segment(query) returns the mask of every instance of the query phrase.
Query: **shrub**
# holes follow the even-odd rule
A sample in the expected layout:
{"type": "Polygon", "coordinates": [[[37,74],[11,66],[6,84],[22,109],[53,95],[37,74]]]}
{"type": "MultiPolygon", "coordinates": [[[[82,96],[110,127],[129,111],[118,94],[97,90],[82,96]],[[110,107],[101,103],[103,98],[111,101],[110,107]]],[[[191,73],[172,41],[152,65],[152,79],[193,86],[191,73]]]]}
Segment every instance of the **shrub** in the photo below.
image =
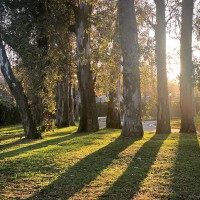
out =
{"type": "Polygon", "coordinates": [[[14,105],[10,105],[2,101],[0,101],[0,126],[16,124],[21,122],[20,116],[18,111],[16,107],[14,105]]]}

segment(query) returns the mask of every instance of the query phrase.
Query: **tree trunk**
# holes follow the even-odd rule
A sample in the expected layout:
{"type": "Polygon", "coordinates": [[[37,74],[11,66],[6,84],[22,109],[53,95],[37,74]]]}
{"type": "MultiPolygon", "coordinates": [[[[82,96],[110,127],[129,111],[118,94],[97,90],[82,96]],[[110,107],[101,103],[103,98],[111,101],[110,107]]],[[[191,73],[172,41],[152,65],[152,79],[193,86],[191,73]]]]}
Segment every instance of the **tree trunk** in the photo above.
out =
{"type": "Polygon", "coordinates": [[[85,4],[81,1],[80,1],[78,9],[77,24],[76,30],[77,38],[77,44],[78,70],[77,75],[78,73],[79,88],[81,100],[81,106],[80,121],[78,129],[78,132],[92,132],[97,131],[99,130],[98,119],[97,115],[96,104],[94,88],[94,80],[93,80],[91,68],[90,63],[90,41],[89,30],[90,26],[89,19],[92,10],[91,6],[85,4]]]}
{"type": "Polygon", "coordinates": [[[79,107],[80,101],[79,103],[80,95],[78,89],[77,90],[74,86],[73,91],[73,93],[74,103],[75,101],[74,105],[74,109],[75,121],[78,122],[79,120],[79,107]]]}
{"type": "Polygon", "coordinates": [[[143,130],[141,118],[141,98],[140,85],[139,62],[139,50],[138,41],[137,28],[135,12],[134,4],[134,0],[119,0],[119,17],[120,37],[123,59],[123,87],[124,109],[124,122],[122,130],[122,136],[131,136],[139,138],[143,137],[143,130]]]}
{"type": "Polygon", "coordinates": [[[61,115],[62,100],[61,97],[62,91],[61,87],[61,83],[59,82],[57,83],[57,87],[56,102],[56,120],[55,124],[58,129],[60,127],[61,115]]]}
{"type": "Polygon", "coordinates": [[[56,114],[56,125],[58,128],[69,127],[69,96],[68,78],[67,71],[63,77],[63,78],[62,82],[59,82],[57,88],[57,97],[56,114]]]}
{"type": "Polygon", "coordinates": [[[180,55],[181,53],[180,60],[181,64],[180,83],[180,94],[181,116],[181,127],[180,132],[187,133],[196,133],[196,130],[194,122],[194,114],[192,84],[192,52],[192,31],[193,11],[194,1],[192,0],[183,0],[182,3],[182,16],[181,37],[181,42],[180,55]]]}
{"type": "Polygon", "coordinates": [[[120,109],[118,99],[117,92],[115,91],[110,91],[109,96],[108,109],[106,123],[106,128],[110,128],[121,129],[121,124],[120,113],[120,109]]]}
{"type": "Polygon", "coordinates": [[[159,134],[167,134],[171,132],[170,122],[169,105],[168,85],[167,81],[166,60],[166,30],[165,9],[165,1],[163,0],[154,0],[156,5],[156,20],[157,22],[155,30],[156,50],[156,56],[157,76],[157,122],[156,133],[159,134]]]}
{"type": "Polygon", "coordinates": [[[17,104],[22,121],[23,129],[24,127],[25,137],[27,139],[34,139],[41,138],[41,136],[37,131],[36,126],[33,120],[29,107],[27,98],[24,93],[21,84],[17,80],[14,75],[10,65],[10,63],[6,54],[2,39],[0,37],[0,58],[1,70],[10,89],[12,94],[14,97],[17,104]]]}
{"type": "Polygon", "coordinates": [[[70,82],[69,93],[69,123],[71,126],[75,126],[75,122],[74,109],[74,105],[73,90],[72,85],[70,82]]]}

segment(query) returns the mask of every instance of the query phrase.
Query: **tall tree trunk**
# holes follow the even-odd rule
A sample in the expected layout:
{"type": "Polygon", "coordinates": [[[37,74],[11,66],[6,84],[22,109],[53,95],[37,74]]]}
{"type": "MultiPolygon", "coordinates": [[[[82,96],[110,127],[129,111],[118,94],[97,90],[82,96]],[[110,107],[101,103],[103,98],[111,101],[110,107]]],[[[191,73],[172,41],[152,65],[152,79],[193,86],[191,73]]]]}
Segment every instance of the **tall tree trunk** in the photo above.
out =
{"type": "Polygon", "coordinates": [[[68,76],[67,71],[66,71],[64,76],[62,82],[59,82],[57,88],[57,94],[56,117],[56,126],[59,128],[65,127],[69,127],[69,97],[68,76]]]}
{"type": "Polygon", "coordinates": [[[78,123],[79,119],[79,107],[80,101],[79,103],[80,95],[78,89],[77,90],[75,86],[74,85],[73,91],[74,105],[74,109],[75,121],[77,121],[78,123]]]}
{"type": "Polygon", "coordinates": [[[74,109],[74,103],[73,92],[73,88],[71,83],[70,82],[69,93],[69,123],[71,126],[75,126],[75,122],[74,109]]]}
{"type": "Polygon", "coordinates": [[[193,12],[194,0],[183,0],[182,3],[182,16],[181,37],[181,43],[180,54],[181,52],[180,60],[181,64],[180,83],[180,94],[181,116],[181,127],[180,132],[189,133],[196,133],[196,130],[194,122],[194,111],[193,102],[192,81],[192,30],[193,12]]]}
{"type": "Polygon", "coordinates": [[[27,98],[24,93],[21,84],[17,80],[14,75],[10,65],[10,63],[6,54],[2,39],[0,37],[0,58],[1,70],[10,89],[12,94],[14,97],[16,101],[19,111],[22,121],[23,129],[24,127],[25,137],[27,139],[36,139],[41,137],[41,136],[37,131],[36,126],[33,120],[29,107],[27,98]]]}
{"type": "Polygon", "coordinates": [[[78,132],[92,132],[97,131],[99,130],[98,119],[97,115],[96,104],[94,88],[94,80],[93,80],[91,68],[90,63],[90,39],[89,30],[90,26],[89,19],[92,10],[91,6],[85,4],[81,1],[80,1],[78,9],[77,24],[76,30],[77,38],[77,44],[78,70],[77,75],[78,73],[79,88],[81,100],[81,106],[80,121],[78,129],[78,132]]]}
{"type": "Polygon", "coordinates": [[[157,23],[155,29],[156,50],[156,56],[157,76],[157,122],[156,133],[159,134],[167,134],[171,132],[170,122],[169,105],[169,98],[167,81],[166,60],[166,29],[165,8],[165,1],[163,0],[154,0],[154,1],[156,5],[156,19],[157,23]]]}
{"type": "Polygon", "coordinates": [[[106,123],[106,128],[112,128],[121,129],[121,124],[120,113],[120,109],[117,93],[117,91],[110,91],[109,94],[109,98],[108,107],[106,123]]]}
{"type": "Polygon", "coordinates": [[[56,118],[55,123],[56,127],[59,127],[60,121],[60,114],[61,104],[61,100],[60,95],[61,97],[61,91],[60,82],[57,83],[56,99],[56,118]]]}
{"type": "Polygon", "coordinates": [[[119,0],[119,17],[120,37],[123,59],[123,87],[124,109],[124,122],[122,130],[122,136],[133,136],[139,138],[143,137],[143,130],[141,118],[141,98],[140,85],[139,62],[139,50],[136,19],[135,13],[134,2],[133,0],[119,0]]]}

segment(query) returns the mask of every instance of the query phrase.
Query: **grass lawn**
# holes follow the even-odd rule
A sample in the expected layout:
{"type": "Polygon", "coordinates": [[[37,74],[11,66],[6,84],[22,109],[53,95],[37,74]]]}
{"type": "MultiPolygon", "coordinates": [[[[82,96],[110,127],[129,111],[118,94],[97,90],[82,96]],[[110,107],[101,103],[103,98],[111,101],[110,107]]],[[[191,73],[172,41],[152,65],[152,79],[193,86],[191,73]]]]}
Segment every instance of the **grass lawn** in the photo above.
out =
{"type": "MultiPolygon", "coordinates": [[[[181,120],[179,119],[172,119],[171,122],[171,128],[176,129],[180,129],[181,120]]],[[[196,117],[195,120],[195,124],[197,132],[198,131],[200,131],[200,117],[196,117]]]]}
{"type": "Polygon", "coordinates": [[[76,127],[60,129],[45,133],[43,139],[39,140],[22,140],[23,132],[20,126],[0,127],[0,199],[32,199],[51,200],[80,199],[84,200],[93,199],[123,200],[133,199],[137,200],[162,199],[178,199],[182,200],[196,199],[200,199],[200,135],[173,133],[169,135],[156,135],[146,132],[142,140],[134,140],[131,138],[120,138],[120,130],[103,129],[96,133],[88,134],[79,134],[75,133],[76,127]]]}

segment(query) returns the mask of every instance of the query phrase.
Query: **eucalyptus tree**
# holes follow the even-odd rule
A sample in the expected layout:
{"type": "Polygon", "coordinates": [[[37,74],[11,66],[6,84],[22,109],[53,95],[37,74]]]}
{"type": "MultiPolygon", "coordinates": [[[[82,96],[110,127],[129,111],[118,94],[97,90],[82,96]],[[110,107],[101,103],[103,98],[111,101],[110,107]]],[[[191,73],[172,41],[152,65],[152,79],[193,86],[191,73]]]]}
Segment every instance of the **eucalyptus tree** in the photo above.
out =
{"type": "Polygon", "coordinates": [[[1,70],[6,81],[9,87],[11,92],[15,99],[18,107],[22,122],[23,128],[24,128],[25,136],[26,139],[36,139],[41,137],[41,135],[37,132],[36,125],[33,120],[30,109],[29,110],[28,100],[23,91],[23,89],[20,83],[16,78],[13,72],[9,61],[5,50],[5,47],[1,38],[0,39],[0,60],[1,70]]]}
{"type": "Polygon", "coordinates": [[[63,69],[62,72],[63,74],[61,80],[58,80],[57,83],[56,103],[56,121],[55,123],[58,128],[67,127],[69,127],[69,85],[68,68],[65,64],[62,68],[63,69]]]}
{"type": "Polygon", "coordinates": [[[92,6],[89,4],[84,3],[83,1],[79,1],[78,3],[78,7],[76,13],[76,25],[75,29],[77,40],[77,72],[79,84],[79,88],[81,100],[81,105],[80,120],[78,130],[78,132],[93,132],[99,130],[98,120],[96,108],[96,104],[94,88],[94,80],[93,75],[91,70],[90,49],[90,32],[89,30],[91,26],[90,22],[90,18],[92,11],[92,6]]]}
{"type": "MultiPolygon", "coordinates": [[[[17,27],[13,28],[13,21],[19,22],[18,18],[21,17],[20,13],[21,9],[19,7],[18,11],[19,16],[17,17],[16,13],[17,13],[16,9],[16,5],[9,1],[4,1],[2,0],[0,6],[1,15],[0,22],[0,35],[1,63],[1,70],[10,89],[12,94],[14,97],[16,101],[17,106],[19,110],[24,130],[25,134],[25,138],[30,139],[35,139],[41,137],[39,133],[37,132],[36,125],[31,112],[30,107],[27,96],[24,91],[24,87],[22,87],[22,82],[18,80],[17,81],[16,74],[14,74],[10,63],[5,50],[5,45],[3,45],[3,41],[16,52],[17,47],[19,48],[18,44],[20,43],[27,44],[28,39],[27,41],[28,36],[27,31],[24,35],[24,37],[16,37],[16,36],[21,36],[16,34],[15,38],[13,32],[17,33],[16,28],[17,27]]],[[[26,25],[28,24],[23,24],[23,19],[20,23],[22,28],[26,27],[29,31],[30,26],[26,25]]],[[[25,55],[21,54],[19,51],[19,55],[21,55],[21,58],[28,59],[25,55]]],[[[24,49],[26,49],[26,45],[25,44],[24,49]]],[[[16,25],[14,22],[14,26],[16,25]]],[[[21,18],[24,19],[24,17],[21,18]]],[[[20,47],[22,50],[21,46],[20,47]]],[[[35,48],[30,48],[33,49],[35,48]]]]}
{"type": "Polygon", "coordinates": [[[154,1],[156,5],[156,21],[155,30],[156,50],[156,56],[157,76],[157,122],[156,133],[159,134],[165,133],[167,134],[171,132],[170,123],[169,104],[167,76],[166,63],[166,27],[165,6],[165,0],[154,0],[154,1]]]}
{"type": "Polygon", "coordinates": [[[194,122],[194,111],[192,81],[193,66],[192,59],[192,33],[193,27],[192,29],[193,19],[193,14],[194,0],[183,0],[182,3],[182,13],[181,34],[181,38],[180,42],[181,46],[180,51],[180,61],[181,65],[180,82],[180,93],[181,115],[181,125],[180,132],[187,133],[196,133],[196,130],[194,122]]]}
{"type": "Polygon", "coordinates": [[[95,83],[95,90],[98,95],[106,94],[108,98],[105,104],[105,106],[107,102],[107,109],[106,128],[121,128],[120,105],[120,91],[121,63],[121,54],[119,42],[118,24],[117,17],[117,2],[113,0],[112,1],[102,2],[95,6],[95,13],[92,15],[93,29],[91,32],[92,42],[91,40],[92,52],[91,59],[93,63],[93,70],[97,77],[95,83]]]}
{"type": "Polygon", "coordinates": [[[44,109],[45,107],[42,94],[44,87],[45,72],[47,68],[48,64],[48,51],[47,26],[46,7],[44,2],[40,1],[35,1],[31,3],[27,1],[6,1],[2,0],[2,4],[3,4],[6,11],[3,15],[4,17],[2,25],[1,23],[2,32],[1,32],[3,39],[12,49],[16,55],[17,61],[15,68],[19,78],[22,84],[26,95],[30,103],[30,108],[32,112],[34,120],[37,124],[42,122],[44,118],[44,109]]]}
{"type": "Polygon", "coordinates": [[[122,1],[124,0],[119,0],[118,4],[119,22],[120,38],[123,60],[123,87],[124,109],[124,122],[122,130],[122,136],[131,136],[139,138],[143,137],[143,130],[141,118],[141,98],[140,85],[139,62],[139,49],[138,40],[137,27],[134,1],[130,0],[122,1]]]}
{"type": "Polygon", "coordinates": [[[7,18],[7,24],[2,32],[3,37],[16,53],[19,61],[17,69],[21,81],[24,82],[24,88],[30,103],[32,111],[35,121],[45,129],[51,128],[55,120],[55,116],[58,117],[56,121],[59,127],[64,126],[68,126],[68,101],[69,101],[67,93],[68,81],[67,82],[68,76],[67,72],[68,64],[67,58],[68,52],[68,29],[71,19],[70,6],[72,1],[42,1],[38,0],[30,3],[29,1],[16,1],[15,2],[11,1],[4,1],[5,6],[7,7],[8,11],[5,15],[7,18]],[[60,112],[57,116],[55,112],[56,108],[56,85],[60,86],[58,90],[62,89],[65,91],[59,93],[61,101],[65,99],[64,103],[59,104],[60,112]]]}

